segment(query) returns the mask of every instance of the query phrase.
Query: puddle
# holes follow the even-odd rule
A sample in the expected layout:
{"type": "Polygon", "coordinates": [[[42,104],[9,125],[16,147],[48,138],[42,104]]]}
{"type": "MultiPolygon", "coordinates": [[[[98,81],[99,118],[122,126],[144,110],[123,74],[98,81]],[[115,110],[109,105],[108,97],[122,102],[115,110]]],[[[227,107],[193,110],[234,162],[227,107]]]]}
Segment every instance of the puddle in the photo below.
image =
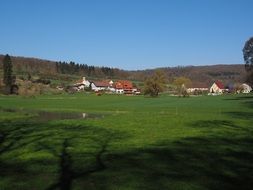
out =
{"type": "Polygon", "coordinates": [[[7,108],[0,108],[0,111],[12,113],[18,113],[26,115],[31,115],[31,117],[30,118],[37,121],[45,121],[60,120],[79,119],[97,119],[102,118],[105,116],[101,114],[88,113],[84,113],[66,112],[55,112],[39,111],[21,110],[17,109],[7,108]]]}
{"type": "Polygon", "coordinates": [[[98,114],[84,113],[77,113],[57,112],[52,112],[40,111],[36,114],[38,115],[33,118],[40,121],[63,120],[76,119],[94,119],[103,118],[103,115],[98,114]]]}

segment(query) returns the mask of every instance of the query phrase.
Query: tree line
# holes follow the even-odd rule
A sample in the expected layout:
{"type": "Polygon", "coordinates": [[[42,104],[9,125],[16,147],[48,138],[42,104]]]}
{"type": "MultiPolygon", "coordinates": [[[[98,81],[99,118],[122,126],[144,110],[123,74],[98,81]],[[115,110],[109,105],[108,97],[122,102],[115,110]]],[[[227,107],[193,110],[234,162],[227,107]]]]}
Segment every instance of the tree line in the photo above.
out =
{"type": "MultiPolygon", "coordinates": [[[[84,64],[80,64],[73,61],[68,62],[62,61],[50,61],[41,59],[33,58],[20,57],[10,56],[10,57],[12,61],[13,68],[13,72],[17,74],[18,75],[23,75],[21,74],[27,75],[27,73],[29,73],[33,75],[54,76],[52,77],[58,76],[55,74],[64,74],[72,76],[74,75],[77,76],[83,76],[99,78],[116,78],[120,79],[124,78],[126,79],[131,75],[128,72],[117,68],[105,67],[101,67],[90,65],[84,64]]],[[[0,64],[1,62],[2,63],[5,56],[1,55],[0,56],[0,64]]],[[[0,70],[3,69],[3,65],[1,64],[0,65],[0,70]]]]}
{"type": "MultiPolygon", "coordinates": [[[[105,67],[99,67],[85,64],[81,64],[73,62],[63,62],[61,61],[57,62],[34,58],[30,58],[20,57],[11,56],[12,61],[13,65],[13,70],[17,77],[22,76],[27,76],[27,73],[29,73],[33,76],[37,75],[47,79],[51,79],[51,78],[55,80],[65,78],[63,79],[67,81],[74,77],[79,77],[84,76],[92,78],[100,78],[123,79],[135,81],[144,81],[147,77],[151,76],[155,73],[154,69],[150,70],[128,71],[123,70],[115,68],[105,67]]],[[[211,84],[214,80],[221,80],[226,83],[231,82],[243,82],[245,79],[245,70],[242,64],[240,65],[225,65],[203,66],[195,66],[175,67],[161,68],[165,74],[168,78],[168,82],[172,83],[174,79],[183,76],[189,78],[194,83],[192,84],[200,83],[207,86],[211,84]]],[[[0,55],[0,62],[2,62],[4,56],[0,55]]],[[[2,64],[0,64],[0,71],[2,68],[2,64]]]]}
{"type": "MultiPolygon", "coordinates": [[[[160,72],[155,72],[154,70],[138,71],[126,71],[114,68],[106,67],[100,67],[90,66],[86,64],[79,64],[72,61],[68,63],[69,62],[54,62],[31,58],[27,58],[13,57],[14,61],[14,65],[12,62],[11,58],[8,54],[5,56],[0,56],[3,62],[3,65],[0,65],[0,70],[2,66],[4,76],[3,77],[3,82],[5,86],[5,91],[7,94],[14,93],[17,87],[15,84],[16,76],[12,74],[13,70],[13,64],[15,69],[17,73],[19,72],[34,73],[53,74],[57,73],[61,74],[74,75],[103,78],[121,78],[133,80],[139,79],[140,80],[145,80],[144,89],[145,94],[148,94],[152,96],[157,96],[164,88],[164,82],[166,77],[171,76],[170,79],[175,79],[172,75],[179,77],[184,71],[186,76],[192,73],[191,71],[194,70],[194,67],[184,67],[173,70],[169,68],[164,68],[162,73],[160,72]],[[170,73],[173,71],[175,73],[170,73]]],[[[245,63],[245,69],[247,73],[247,77],[246,82],[253,86],[253,36],[250,39],[246,41],[243,50],[243,56],[245,63]]],[[[236,71],[231,71],[221,74],[219,72],[219,79],[223,74],[230,79],[231,75],[234,81],[234,76],[240,75],[240,72],[236,71]]],[[[217,75],[217,71],[214,73],[210,72],[210,67],[209,66],[205,67],[202,67],[208,69],[208,75],[213,77],[217,75]]],[[[200,77],[197,81],[201,81],[200,79],[204,72],[199,73],[193,72],[195,74],[188,78],[195,79],[191,77],[193,76],[200,77]]]]}
{"type": "Polygon", "coordinates": [[[106,76],[109,77],[113,77],[119,72],[115,72],[117,69],[106,67],[100,67],[90,66],[86,64],[79,64],[72,61],[68,62],[56,62],[56,69],[57,73],[64,74],[73,74],[87,76],[93,76],[102,77],[106,76]]]}

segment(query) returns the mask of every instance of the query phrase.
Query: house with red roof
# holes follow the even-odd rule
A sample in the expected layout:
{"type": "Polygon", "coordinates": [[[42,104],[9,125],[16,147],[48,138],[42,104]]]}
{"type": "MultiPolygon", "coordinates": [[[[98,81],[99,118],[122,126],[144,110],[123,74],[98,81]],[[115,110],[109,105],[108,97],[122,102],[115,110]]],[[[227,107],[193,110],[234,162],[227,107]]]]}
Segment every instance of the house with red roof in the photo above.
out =
{"type": "Polygon", "coordinates": [[[220,81],[215,81],[210,88],[210,93],[213,94],[221,94],[225,92],[226,90],[224,84],[220,81]]]}
{"type": "Polygon", "coordinates": [[[131,81],[123,80],[119,80],[121,81],[117,81],[115,84],[115,92],[119,94],[133,94],[133,85],[131,81]]]}
{"type": "Polygon", "coordinates": [[[98,92],[99,91],[106,91],[115,92],[115,88],[113,87],[113,83],[114,84],[112,80],[105,80],[101,81],[92,81],[90,87],[91,85],[91,90],[98,92]]]}
{"type": "MultiPolygon", "coordinates": [[[[93,91],[97,92],[101,91],[105,91],[110,93],[125,94],[140,94],[140,90],[133,86],[132,82],[127,80],[120,80],[116,82],[114,82],[111,80],[93,81],[87,81],[84,76],[83,79],[84,80],[77,81],[75,85],[75,87],[82,88],[89,86],[93,91]]],[[[79,89],[78,90],[79,92],[79,89]]]]}
{"type": "Polygon", "coordinates": [[[105,81],[94,81],[92,82],[91,83],[91,89],[94,91],[98,92],[99,91],[108,90],[108,89],[110,86],[109,82],[105,81]]]}

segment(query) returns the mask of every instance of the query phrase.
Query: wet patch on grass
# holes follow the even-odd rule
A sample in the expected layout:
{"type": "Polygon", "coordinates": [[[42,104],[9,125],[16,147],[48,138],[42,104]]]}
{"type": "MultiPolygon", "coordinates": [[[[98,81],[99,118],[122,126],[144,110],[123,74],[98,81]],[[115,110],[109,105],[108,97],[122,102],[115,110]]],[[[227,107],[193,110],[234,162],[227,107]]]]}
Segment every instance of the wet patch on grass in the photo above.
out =
{"type": "Polygon", "coordinates": [[[33,119],[40,121],[44,121],[59,120],[79,119],[99,119],[104,117],[104,115],[91,113],[80,113],[58,112],[53,112],[39,111],[35,117],[33,119]]]}
{"type": "Polygon", "coordinates": [[[35,111],[19,109],[5,108],[0,108],[0,111],[8,113],[13,113],[20,114],[24,115],[29,116],[30,119],[35,120],[41,122],[45,121],[60,120],[81,119],[100,119],[104,117],[104,115],[102,114],[88,113],[66,112],[57,112],[39,111],[35,111]]]}

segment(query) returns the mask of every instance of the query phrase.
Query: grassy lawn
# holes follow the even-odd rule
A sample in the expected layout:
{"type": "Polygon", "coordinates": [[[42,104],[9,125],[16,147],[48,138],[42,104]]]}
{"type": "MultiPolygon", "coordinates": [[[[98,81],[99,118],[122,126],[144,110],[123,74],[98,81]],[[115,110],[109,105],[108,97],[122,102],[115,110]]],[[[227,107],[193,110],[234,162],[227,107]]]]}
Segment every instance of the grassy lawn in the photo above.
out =
{"type": "Polygon", "coordinates": [[[7,190],[50,190],[59,189],[64,190],[103,189],[118,189],[122,190],[139,189],[161,189],[203,190],[252,189],[253,185],[253,95],[210,96],[183,98],[164,96],[157,98],[152,98],[107,95],[100,96],[80,94],[72,95],[39,96],[34,98],[26,98],[14,96],[0,96],[0,189],[7,190]],[[69,112],[97,114],[102,117],[96,118],[40,121],[34,118],[38,111],[59,112],[69,112]]]}

